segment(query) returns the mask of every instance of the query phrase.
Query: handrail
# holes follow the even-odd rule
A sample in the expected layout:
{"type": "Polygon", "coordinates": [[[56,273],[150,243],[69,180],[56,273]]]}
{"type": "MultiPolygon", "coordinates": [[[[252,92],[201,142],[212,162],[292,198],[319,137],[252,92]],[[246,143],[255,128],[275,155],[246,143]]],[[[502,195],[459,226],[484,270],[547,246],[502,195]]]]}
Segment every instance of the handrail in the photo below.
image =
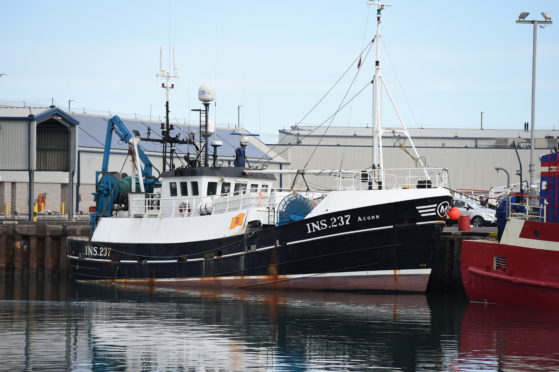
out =
{"type": "Polygon", "coordinates": [[[162,198],[157,194],[148,194],[144,197],[131,199],[129,203],[130,216],[135,217],[189,217],[207,214],[217,214],[249,208],[255,206],[262,208],[268,207],[270,194],[266,193],[243,193],[212,198],[208,197],[200,197],[178,198],[174,197],[162,198]]]}
{"type": "Polygon", "coordinates": [[[507,212],[508,218],[515,218],[527,220],[538,220],[543,222],[547,222],[547,200],[538,196],[532,196],[516,193],[507,193],[507,212]],[[522,201],[513,203],[512,201],[512,197],[522,197],[522,201]],[[537,200],[541,202],[536,205],[530,203],[530,200],[537,200]]]}

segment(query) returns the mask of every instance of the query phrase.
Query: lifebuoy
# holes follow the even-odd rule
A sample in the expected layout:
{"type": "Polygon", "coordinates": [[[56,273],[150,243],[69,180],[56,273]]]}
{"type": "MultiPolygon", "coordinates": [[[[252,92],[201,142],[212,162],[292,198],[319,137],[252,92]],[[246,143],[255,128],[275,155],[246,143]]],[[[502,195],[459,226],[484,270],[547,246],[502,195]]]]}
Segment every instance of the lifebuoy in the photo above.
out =
{"type": "Polygon", "coordinates": [[[189,203],[183,201],[183,202],[180,203],[178,209],[180,215],[183,216],[186,214],[190,214],[191,212],[191,207],[189,203]]]}

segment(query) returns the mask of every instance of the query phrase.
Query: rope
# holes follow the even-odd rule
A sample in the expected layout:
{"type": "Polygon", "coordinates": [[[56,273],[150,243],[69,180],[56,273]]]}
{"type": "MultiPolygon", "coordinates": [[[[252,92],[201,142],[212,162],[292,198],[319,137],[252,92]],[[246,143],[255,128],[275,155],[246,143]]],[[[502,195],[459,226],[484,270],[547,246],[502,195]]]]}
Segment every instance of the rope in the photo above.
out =
{"type": "MultiPolygon", "coordinates": [[[[367,49],[371,49],[375,39],[374,37],[370,42],[363,48],[355,59],[351,63],[343,73],[332,85],[327,91],[295,125],[296,126],[300,125],[314,110],[330,93],[338,84],[345,76],[355,65],[359,60],[367,49]]],[[[295,145],[290,145],[283,151],[270,158],[269,153],[273,151],[278,145],[273,145],[264,155],[264,156],[256,160],[257,162],[264,159],[264,157],[268,157],[270,159],[267,161],[273,160],[277,157],[295,145]]],[[[330,117],[323,121],[320,125],[316,127],[307,134],[301,138],[305,138],[311,134],[329,120],[330,117]]],[[[367,55],[369,53],[367,50],[367,55]]]]}
{"type": "Polygon", "coordinates": [[[393,71],[401,91],[404,97],[407,106],[412,116],[416,126],[417,127],[419,126],[414,112],[409,101],[402,84],[390,56],[390,54],[384,40],[382,40],[382,46],[383,46],[391,66],[392,66],[393,71]]]}
{"type": "MultiPolygon", "coordinates": [[[[328,130],[331,126],[337,114],[341,109],[344,102],[355,82],[361,70],[362,69],[358,68],[355,74],[342,99],[338,108],[332,117],[322,136],[320,137],[319,141],[315,147],[313,151],[308,158],[308,159],[303,168],[306,168],[320,145],[325,137],[328,130]]],[[[366,53],[363,61],[365,61],[371,49],[370,47],[366,53]]],[[[360,60],[361,62],[361,57],[360,60]]]]}
{"type": "MultiPolygon", "coordinates": [[[[343,105],[333,114],[327,118],[321,123],[306,135],[302,137],[304,138],[311,134],[317,129],[326,123],[330,118],[334,117],[337,113],[343,109],[350,103],[358,96],[363,92],[363,90],[373,83],[372,81],[366,83],[350,100],[343,105]]],[[[273,157],[269,159],[272,160],[281,155],[295,145],[291,145],[289,146],[288,146],[282,151],[277,154],[273,157]]],[[[278,145],[274,146],[275,147],[278,145]]]]}

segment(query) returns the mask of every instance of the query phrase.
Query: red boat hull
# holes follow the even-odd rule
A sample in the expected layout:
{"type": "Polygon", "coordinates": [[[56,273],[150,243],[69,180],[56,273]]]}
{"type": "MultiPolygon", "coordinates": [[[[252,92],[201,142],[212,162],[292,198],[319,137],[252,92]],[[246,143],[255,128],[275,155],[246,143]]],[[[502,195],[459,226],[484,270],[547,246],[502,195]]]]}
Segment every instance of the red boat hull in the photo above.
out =
{"type": "Polygon", "coordinates": [[[509,221],[512,226],[507,226],[507,230],[500,243],[493,241],[464,241],[462,245],[461,271],[462,279],[467,296],[471,301],[559,308],[559,238],[559,225],[555,224],[527,221],[520,221],[516,223],[509,221]]]}

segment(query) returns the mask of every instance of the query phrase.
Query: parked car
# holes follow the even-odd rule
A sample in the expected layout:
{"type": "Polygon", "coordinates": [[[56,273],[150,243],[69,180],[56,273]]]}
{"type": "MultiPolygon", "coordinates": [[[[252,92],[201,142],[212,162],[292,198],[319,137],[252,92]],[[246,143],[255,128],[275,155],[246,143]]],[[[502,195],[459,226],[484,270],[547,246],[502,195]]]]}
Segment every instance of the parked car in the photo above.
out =
{"type": "Polygon", "coordinates": [[[469,216],[471,225],[478,227],[485,226],[495,225],[497,220],[495,214],[495,210],[481,205],[475,201],[471,199],[465,198],[454,198],[453,206],[459,208],[461,216],[469,216]]]}

